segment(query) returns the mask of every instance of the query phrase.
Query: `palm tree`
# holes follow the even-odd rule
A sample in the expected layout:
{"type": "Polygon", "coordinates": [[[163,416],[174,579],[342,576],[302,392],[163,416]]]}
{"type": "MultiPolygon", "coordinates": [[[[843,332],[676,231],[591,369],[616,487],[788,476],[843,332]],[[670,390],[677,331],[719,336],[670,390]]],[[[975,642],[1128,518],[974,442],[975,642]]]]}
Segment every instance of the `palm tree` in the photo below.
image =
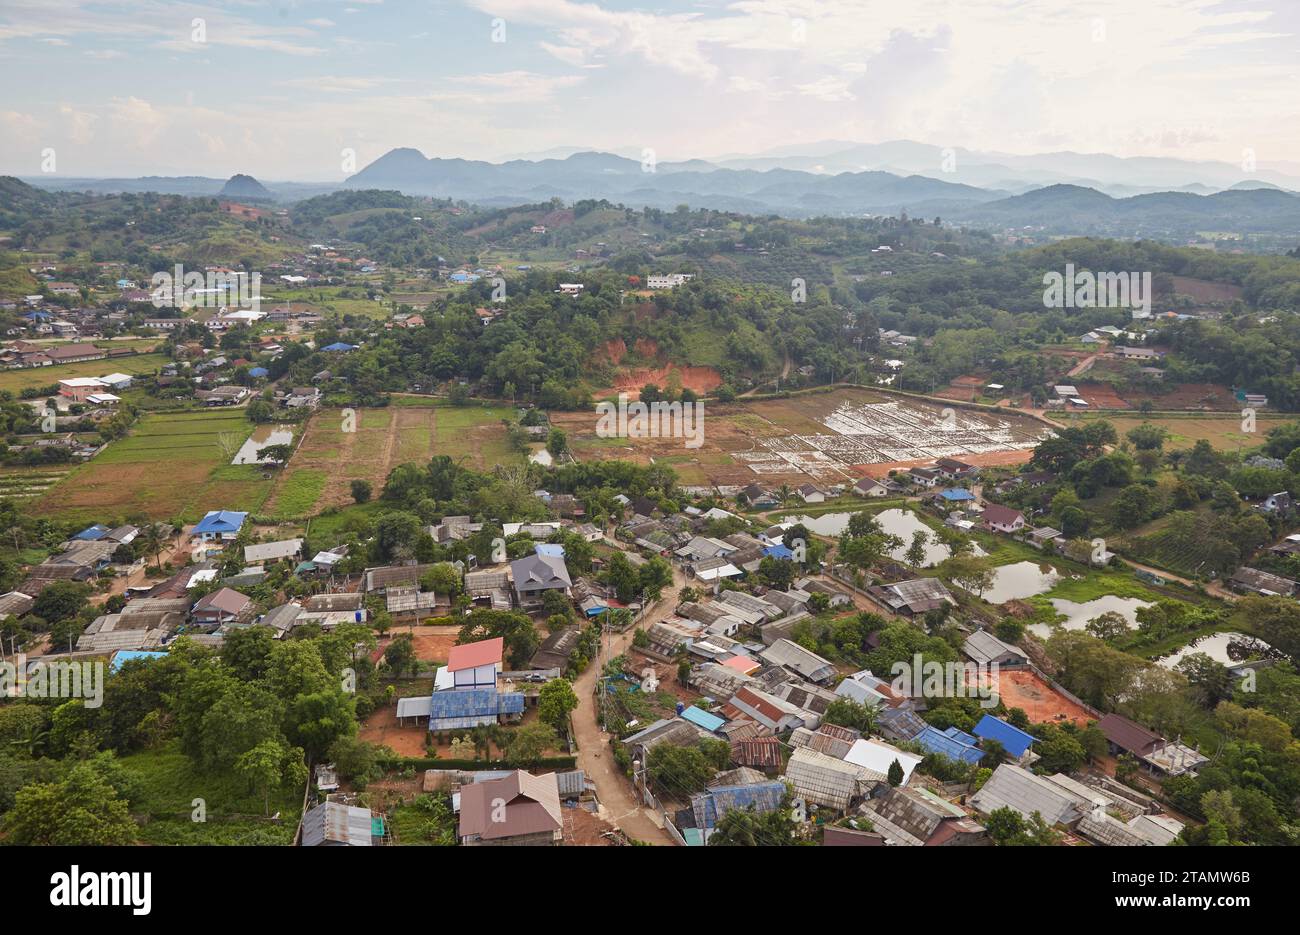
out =
{"type": "Polygon", "coordinates": [[[160,559],[160,555],[166,541],[161,528],[156,522],[145,526],[141,533],[144,547],[147,553],[154,556],[157,569],[161,575],[162,570],[160,559]]]}
{"type": "Polygon", "coordinates": [[[34,726],[28,730],[27,737],[10,740],[10,745],[24,750],[34,759],[44,746],[49,736],[49,731],[34,726]]]}
{"type": "Polygon", "coordinates": [[[473,728],[470,732],[470,737],[474,746],[476,759],[483,760],[490,758],[491,746],[491,738],[486,726],[481,725],[473,728]]]}

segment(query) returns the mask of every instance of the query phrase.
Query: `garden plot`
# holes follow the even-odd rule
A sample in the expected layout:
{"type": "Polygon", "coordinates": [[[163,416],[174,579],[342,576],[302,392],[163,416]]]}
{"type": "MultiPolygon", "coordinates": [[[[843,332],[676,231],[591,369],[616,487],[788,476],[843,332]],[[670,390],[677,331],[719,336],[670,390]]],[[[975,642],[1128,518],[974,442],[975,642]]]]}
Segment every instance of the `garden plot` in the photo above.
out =
{"type": "Polygon", "coordinates": [[[800,473],[819,478],[853,478],[859,473],[850,469],[854,466],[906,462],[923,462],[942,457],[978,456],[1030,449],[1051,430],[1027,420],[958,409],[944,409],[919,403],[895,401],[863,404],[849,400],[819,419],[830,434],[794,434],[756,439],[757,449],[738,456],[757,475],[800,473]]]}

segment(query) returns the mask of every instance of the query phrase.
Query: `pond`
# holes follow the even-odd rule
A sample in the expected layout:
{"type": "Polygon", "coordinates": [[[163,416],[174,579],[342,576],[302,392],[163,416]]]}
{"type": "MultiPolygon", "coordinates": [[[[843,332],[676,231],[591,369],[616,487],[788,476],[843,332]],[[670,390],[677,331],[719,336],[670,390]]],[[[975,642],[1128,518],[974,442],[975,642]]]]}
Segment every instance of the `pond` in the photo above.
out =
{"type": "MultiPolygon", "coordinates": [[[[905,554],[916,531],[926,531],[929,535],[925,550],[924,567],[932,566],[948,558],[952,552],[948,547],[936,542],[934,530],[924,523],[910,510],[891,508],[875,514],[876,521],[884,531],[900,538],[904,544],[890,553],[894,561],[905,562],[905,554]]],[[[788,521],[800,523],[816,534],[827,536],[839,536],[847,528],[852,512],[833,512],[814,517],[804,516],[789,517],[788,521]]],[[[987,554],[975,543],[972,554],[979,555],[987,554]]]]}
{"type": "Polygon", "coordinates": [[[1229,653],[1229,645],[1235,642],[1244,642],[1259,648],[1259,653],[1249,653],[1253,656],[1265,652],[1270,648],[1262,640],[1232,631],[1221,631],[1206,636],[1173,653],[1158,660],[1160,665],[1171,668],[1184,658],[1195,653],[1204,653],[1221,664],[1230,665],[1240,660],[1233,660],[1229,653]]]}
{"type": "Polygon", "coordinates": [[[1061,577],[1052,566],[1031,561],[1023,561],[1017,563],[1000,566],[995,569],[993,585],[980,595],[986,601],[992,604],[999,604],[1012,600],[1025,598],[1046,592],[1056,584],[1061,577]]]}
{"type": "Polygon", "coordinates": [[[261,449],[272,445],[291,444],[293,440],[293,425],[263,425],[255,428],[249,437],[240,448],[234,457],[231,463],[237,465],[267,463],[264,459],[259,460],[256,453],[261,449]]]}
{"type": "MultiPolygon", "coordinates": [[[[1068,630],[1082,630],[1088,622],[1108,612],[1118,613],[1124,618],[1130,628],[1136,627],[1136,612],[1141,608],[1151,606],[1151,602],[1135,598],[1123,598],[1112,595],[1107,595],[1091,601],[1080,603],[1062,599],[1051,599],[1050,603],[1058,613],[1064,614],[1067,619],[1059,625],[1068,630]]],[[[1047,624],[1034,624],[1029,627],[1030,632],[1043,638],[1050,637],[1053,628],[1047,624]]]]}

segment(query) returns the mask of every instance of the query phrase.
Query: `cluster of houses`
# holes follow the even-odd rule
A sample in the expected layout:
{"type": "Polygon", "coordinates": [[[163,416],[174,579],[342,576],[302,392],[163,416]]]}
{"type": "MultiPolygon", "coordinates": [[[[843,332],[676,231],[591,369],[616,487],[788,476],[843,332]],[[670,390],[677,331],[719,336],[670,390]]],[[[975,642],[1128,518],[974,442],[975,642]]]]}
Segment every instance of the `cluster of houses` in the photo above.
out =
{"type": "MultiPolygon", "coordinates": [[[[866,669],[841,677],[833,663],[789,639],[790,627],[806,610],[808,581],[789,591],[752,595],[728,590],[715,602],[682,604],[677,617],[651,627],[647,657],[668,660],[684,650],[693,661],[688,684],[702,696],[696,704],[644,727],[621,741],[638,769],[658,745],[693,746],[703,739],[723,740],[730,746],[732,766],[667,815],[679,844],[706,845],[720,818],[733,808],[767,812],[782,807],[788,791],[797,820],[830,819],[823,842],[829,846],[951,846],[991,844],[982,821],[997,808],[1010,807],[1027,819],[1037,812],[1059,830],[1094,844],[1167,844],[1177,836],[1182,823],[1162,813],[1155,800],[1101,774],[1039,775],[1029,771],[1039,759],[1032,733],[987,713],[968,731],[930,726],[920,717],[927,704],[918,687],[910,694],[866,669]],[[974,766],[995,749],[1005,758],[973,797],[922,775],[917,768],[930,753],[974,766]],[[877,736],[823,721],[829,705],[844,698],[876,710],[877,736]]],[[[1179,742],[1170,742],[1120,715],[1097,716],[1112,754],[1128,753],[1151,773],[1171,777],[1198,769],[1207,758],[1179,742]]],[[[1024,652],[978,629],[964,643],[965,666],[1029,667],[1024,652]]]]}
{"type": "MultiPolygon", "coordinates": [[[[431,769],[425,772],[423,785],[426,792],[450,791],[457,814],[456,837],[461,846],[552,846],[564,843],[564,808],[582,796],[589,788],[582,770],[534,775],[522,770],[494,770],[468,771],[431,769]]],[[[325,800],[305,811],[299,831],[300,846],[381,846],[392,840],[383,817],[353,802],[353,797],[343,794],[329,794],[325,800]]]]}

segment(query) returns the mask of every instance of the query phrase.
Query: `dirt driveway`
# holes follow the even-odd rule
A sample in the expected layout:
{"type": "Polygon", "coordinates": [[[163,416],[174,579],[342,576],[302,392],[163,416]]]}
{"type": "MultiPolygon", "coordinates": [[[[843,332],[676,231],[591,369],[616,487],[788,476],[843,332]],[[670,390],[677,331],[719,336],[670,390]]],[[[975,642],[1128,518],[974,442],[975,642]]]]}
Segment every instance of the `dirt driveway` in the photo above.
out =
{"type": "MultiPolygon", "coordinates": [[[[600,730],[596,716],[594,691],[600,668],[594,661],[573,684],[580,703],[571,716],[579,749],[578,765],[596,785],[601,805],[600,817],[619,828],[632,838],[654,845],[669,845],[673,842],[661,825],[658,814],[641,805],[636,798],[630,781],[614,760],[607,733],[600,730]]],[[[641,621],[640,627],[645,628],[670,616],[675,608],[677,591],[687,583],[681,569],[675,567],[671,590],[666,589],[660,604],[641,621]]],[[[606,660],[624,652],[630,647],[637,627],[610,638],[608,650],[602,645],[601,658],[606,660]]]]}

